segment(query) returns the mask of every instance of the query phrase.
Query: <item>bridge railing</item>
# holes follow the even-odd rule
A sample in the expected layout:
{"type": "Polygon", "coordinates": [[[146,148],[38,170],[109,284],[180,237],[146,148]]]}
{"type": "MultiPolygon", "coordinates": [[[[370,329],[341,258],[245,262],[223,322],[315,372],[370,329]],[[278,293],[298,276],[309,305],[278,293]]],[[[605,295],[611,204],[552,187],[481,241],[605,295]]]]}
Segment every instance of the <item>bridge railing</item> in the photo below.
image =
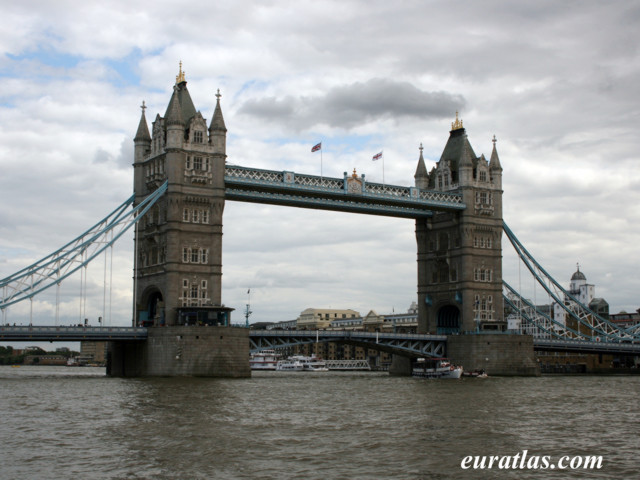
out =
{"type": "Polygon", "coordinates": [[[465,209],[461,194],[453,192],[444,192],[428,190],[424,190],[414,187],[401,186],[366,182],[364,174],[356,179],[362,184],[360,191],[354,192],[349,190],[348,185],[350,177],[345,173],[343,178],[324,177],[297,173],[289,171],[278,171],[227,165],[225,171],[225,182],[250,186],[258,185],[310,191],[339,194],[343,195],[348,193],[360,195],[364,198],[370,197],[379,199],[402,200],[418,203],[437,204],[451,208],[465,209]]]}

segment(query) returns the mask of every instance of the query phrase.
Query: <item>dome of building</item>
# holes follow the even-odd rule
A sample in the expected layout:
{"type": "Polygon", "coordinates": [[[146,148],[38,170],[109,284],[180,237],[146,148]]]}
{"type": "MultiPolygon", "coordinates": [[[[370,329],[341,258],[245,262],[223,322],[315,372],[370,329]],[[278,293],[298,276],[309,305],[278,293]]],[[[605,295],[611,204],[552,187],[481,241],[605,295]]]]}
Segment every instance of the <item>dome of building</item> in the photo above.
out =
{"type": "Polygon", "coordinates": [[[582,280],[586,281],[586,277],[585,276],[579,269],[579,266],[577,270],[572,276],[571,279],[572,281],[577,280],[582,280]]]}

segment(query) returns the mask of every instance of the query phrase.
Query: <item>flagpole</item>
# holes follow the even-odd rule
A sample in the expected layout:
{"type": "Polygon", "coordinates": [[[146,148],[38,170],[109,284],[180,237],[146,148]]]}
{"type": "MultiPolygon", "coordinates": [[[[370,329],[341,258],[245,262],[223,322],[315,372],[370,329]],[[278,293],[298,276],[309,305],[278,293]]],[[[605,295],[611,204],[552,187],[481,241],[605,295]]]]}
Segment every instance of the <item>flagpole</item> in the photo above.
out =
{"type": "Polygon", "coordinates": [[[321,156],[321,180],[323,177],[323,162],[322,151],[322,147],[320,148],[321,156]]]}
{"type": "Polygon", "coordinates": [[[383,182],[383,186],[385,185],[384,168],[384,153],[382,152],[383,153],[382,158],[382,170],[383,182]]]}

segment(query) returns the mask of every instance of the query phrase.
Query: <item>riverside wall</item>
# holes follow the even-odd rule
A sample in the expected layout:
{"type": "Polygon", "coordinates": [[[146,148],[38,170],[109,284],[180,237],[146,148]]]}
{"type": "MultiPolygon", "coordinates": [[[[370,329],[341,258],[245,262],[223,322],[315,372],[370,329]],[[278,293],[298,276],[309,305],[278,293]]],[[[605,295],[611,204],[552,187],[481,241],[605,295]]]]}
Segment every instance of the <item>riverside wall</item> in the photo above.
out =
{"type": "Polygon", "coordinates": [[[147,340],[139,342],[110,342],[107,358],[107,375],[118,377],[170,376],[237,377],[251,377],[249,361],[249,329],[230,327],[196,326],[174,326],[172,327],[149,327],[147,340]]]}

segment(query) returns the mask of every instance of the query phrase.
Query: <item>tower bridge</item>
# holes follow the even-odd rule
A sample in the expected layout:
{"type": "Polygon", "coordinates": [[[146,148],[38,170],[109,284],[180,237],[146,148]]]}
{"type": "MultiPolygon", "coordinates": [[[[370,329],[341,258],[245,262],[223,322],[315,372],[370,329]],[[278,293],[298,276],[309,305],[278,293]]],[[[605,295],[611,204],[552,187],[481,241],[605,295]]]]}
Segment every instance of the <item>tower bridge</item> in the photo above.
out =
{"type": "MultiPolygon", "coordinates": [[[[491,356],[497,365],[507,365],[505,373],[535,373],[532,339],[502,334],[506,329],[505,307],[522,312],[533,325],[539,318],[510,290],[503,295],[502,236],[504,230],[517,252],[540,281],[545,273],[502,222],[502,168],[494,140],[490,157],[475,154],[457,114],[440,158],[428,172],[421,147],[411,187],[368,182],[364,174],[344,172],[342,179],[241,166],[227,162],[227,128],[222,114],[221,95],[217,92],[213,116],[209,124],[194,106],[181,68],[165,113],[156,115],[149,130],[144,103],[134,141],[134,195],[111,215],[54,254],[0,281],[1,311],[59,282],[85,265],[132,226],[135,230],[133,327],[145,327],[146,341],[111,340],[111,375],[250,375],[247,345],[252,341],[268,342],[267,337],[250,334],[247,329],[229,328],[231,310],[222,303],[222,230],[225,201],[250,202],[405,218],[415,225],[417,252],[418,335],[448,335],[447,354],[464,356],[466,366],[491,356]],[[465,332],[476,332],[484,335],[458,335],[465,332]]],[[[573,331],[555,326],[549,331],[570,344],[602,336],[605,341],[636,340],[639,332],[622,332],[593,313],[575,314],[580,327],[573,331]]],[[[445,340],[423,338],[431,355],[443,351],[445,340]]],[[[396,372],[406,372],[409,364],[398,355],[396,372]]],[[[388,347],[403,353],[399,343],[388,347]]],[[[546,329],[550,321],[546,319],[539,324],[546,329]]],[[[558,343],[544,348],[562,348],[558,343]]]]}

